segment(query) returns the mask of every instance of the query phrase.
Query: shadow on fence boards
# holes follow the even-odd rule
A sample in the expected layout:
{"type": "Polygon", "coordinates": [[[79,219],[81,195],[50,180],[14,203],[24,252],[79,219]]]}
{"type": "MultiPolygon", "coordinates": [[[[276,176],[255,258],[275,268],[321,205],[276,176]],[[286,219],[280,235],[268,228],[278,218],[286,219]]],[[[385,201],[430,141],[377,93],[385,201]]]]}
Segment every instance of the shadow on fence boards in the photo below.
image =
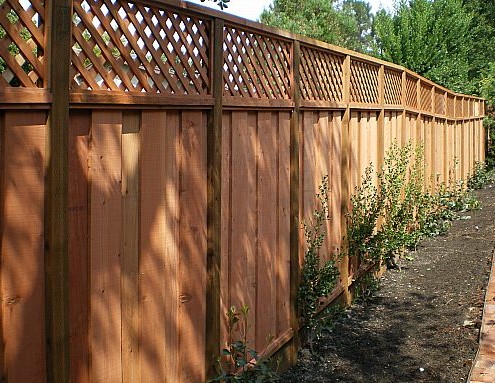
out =
{"type": "MultiPolygon", "coordinates": [[[[268,354],[281,350],[290,364],[296,359],[298,321],[295,306],[298,278],[304,250],[300,224],[314,209],[316,190],[324,174],[330,175],[330,216],[324,253],[332,254],[341,247],[350,195],[370,161],[378,166],[392,141],[424,143],[428,188],[447,180],[451,167],[456,180],[465,179],[476,161],[484,161],[483,99],[451,92],[400,66],[194,5],[170,0],[137,0],[132,2],[111,0],[1,0],[0,35],[1,292],[2,296],[0,380],[13,383],[48,382],[204,382],[226,338],[225,312],[232,305],[250,305],[249,345],[268,354]]],[[[344,257],[340,262],[340,283],[332,296],[347,300],[357,263],[344,257]]]]}

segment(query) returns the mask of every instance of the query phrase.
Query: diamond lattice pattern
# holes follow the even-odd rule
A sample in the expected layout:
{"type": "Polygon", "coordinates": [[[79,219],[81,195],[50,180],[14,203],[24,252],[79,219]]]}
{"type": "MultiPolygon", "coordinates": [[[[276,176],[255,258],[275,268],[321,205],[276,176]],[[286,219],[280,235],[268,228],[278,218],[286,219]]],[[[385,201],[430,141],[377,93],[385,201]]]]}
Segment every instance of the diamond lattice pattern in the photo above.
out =
{"type": "Polygon", "coordinates": [[[268,99],[289,99],[291,89],[290,58],[291,46],[290,42],[268,36],[255,33],[232,26],[226,26],[224,30],[224,61],[223,69],[224,87],[224,95],[268,99]]]}
{"type": "Polygon", "coordinates": [[[400,72],[388,69],[385,69],[384,74],[384,85],[385,89],[384,94],[384,100],[385,104],[394,105],[398,105],[402,104],[402,73],[400,72]]]}
{"type": "Polygon", "coordinates": [[[436,89],[435,92],[435,113],[440,114],[445,114],[446,110],[445,109],[445,94],[443,91],[436,89]]]}
{"type": "Polygon", "coordinates": [[[432,109],[432,96],[431,92],[432,86],[422,82],[421,85],[420,95],[421,105],[421,109],[425,111],[431,111],[432,109]]]}
{"type": "Polygon", "coordinates": [[[362,61],[352,60],[351,63],[351,79],[350,94],[352,102],[365,103],[378,103],[378,77],[379,67],[362,61]]]}
{"type": "Polygon", "coordinates": [[[418,107],[417,102],[417,80],[413,77],[409,75],[406,75],[406,92],[405,97],[406,105],[411,107],[416,108],[418,107]]]}
{"type": "Polygon", "coordinates": [[[301,94],[304,100],[323,101],[334,101],[338,102],[342,100],[343,74],[343,68],[344,56],[337,55],[327,52],[302,46],[301,48],[300,81],[301,94]]]}
{"type": "Polygon", "coordinates": [[[44,2],[39,0],[0,0],[0,88],[11,87],[44,87],[43,81],[45,76],[43,61],[44,52],[45,8],[44,2]]]}
{"type": "Polygon", "coordinates": [[[171,94],[208,94],[210,90],[209,65],[209,22],[196,17],[156,8],[117,0],[76,0],[74,3],[72,61],[72,89],[106,90],[171,94]]]}

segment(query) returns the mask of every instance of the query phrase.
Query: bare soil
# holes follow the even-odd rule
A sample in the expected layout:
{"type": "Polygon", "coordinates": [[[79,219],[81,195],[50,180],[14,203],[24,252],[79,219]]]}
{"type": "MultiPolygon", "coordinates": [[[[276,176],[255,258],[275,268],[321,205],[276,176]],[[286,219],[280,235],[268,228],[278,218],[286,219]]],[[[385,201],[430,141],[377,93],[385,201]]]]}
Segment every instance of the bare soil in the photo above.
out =
{"type": "Polygon", "coordinates": [[[485,292],[495,245],[495,185],[489,185],[485,189],[475,192],[482,204],[482,209],[460,214],[465,218],[454,222],[449,234],[421,241],[417,251],[408,253],[412,260],[401,260],[402,270],[388,270],[381,280],[379,288],[370,299],[355,304],[338,317],[332,329],[323,333],[323,337],[314,346],[314,354],[305,349],[301,350],[298,364],[283,376],[282,382],[309,382],[384,383],[413,382],[444,383],[465,382],[478,348],[478,340],[485,292]]]}

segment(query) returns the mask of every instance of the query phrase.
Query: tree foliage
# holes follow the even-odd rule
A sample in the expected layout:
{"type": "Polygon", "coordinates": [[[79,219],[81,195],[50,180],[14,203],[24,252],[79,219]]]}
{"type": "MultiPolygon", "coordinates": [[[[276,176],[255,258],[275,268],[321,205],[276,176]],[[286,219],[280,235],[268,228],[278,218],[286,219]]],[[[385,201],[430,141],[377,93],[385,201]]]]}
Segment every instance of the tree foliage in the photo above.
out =
{"type": "Polygon", "coordinates": [[[472,29],[473,16],[463,5],[461,0],[400,0],[396,5],[395,14],[390,14],[383,10],[379,11],[374,19],[373,32],[375,36],[376,47],[375,53],[382,58],[404,66],[434,81],[455,91],[466,92],[469,88],[470,49],[473,36],[472,29]]]}
{"type": "Polygon", "coordinates": [[[333,0],[274,0],[273,4],[261,14],[260,19],[263,23],[333,44],[360,51],[366,51],[370,37],[371,25],[371,7],[366,1],[358,0],[346,0],[338,2],[333,0]]]}

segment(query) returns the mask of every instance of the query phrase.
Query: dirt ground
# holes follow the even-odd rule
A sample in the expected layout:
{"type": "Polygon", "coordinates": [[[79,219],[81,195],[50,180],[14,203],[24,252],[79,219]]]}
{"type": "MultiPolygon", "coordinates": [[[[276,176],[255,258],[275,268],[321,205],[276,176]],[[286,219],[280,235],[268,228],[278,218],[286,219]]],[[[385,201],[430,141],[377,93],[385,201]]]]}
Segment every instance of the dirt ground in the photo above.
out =
{"type": "Polygon", "coordinates": [[[300,353],[300,362],[283,376],[282,382],[310,382],[383,383],[413,382],[444,383],[465,382],[477,350],[485,290],[488,280],[492,256],[495,245],[495,184],[476,192],[483,209],[461,214],[466,218],[456,221],[447,235],[423,240],[416,251],[407,254],[414,259],[401,261],[402,270],[387,271],[380,283],[380,287],[370,299],[355,304],[337,319],[333,328],[323,334],[323,338],[314,346],[314,355],[304,348],[300,353]]]}

